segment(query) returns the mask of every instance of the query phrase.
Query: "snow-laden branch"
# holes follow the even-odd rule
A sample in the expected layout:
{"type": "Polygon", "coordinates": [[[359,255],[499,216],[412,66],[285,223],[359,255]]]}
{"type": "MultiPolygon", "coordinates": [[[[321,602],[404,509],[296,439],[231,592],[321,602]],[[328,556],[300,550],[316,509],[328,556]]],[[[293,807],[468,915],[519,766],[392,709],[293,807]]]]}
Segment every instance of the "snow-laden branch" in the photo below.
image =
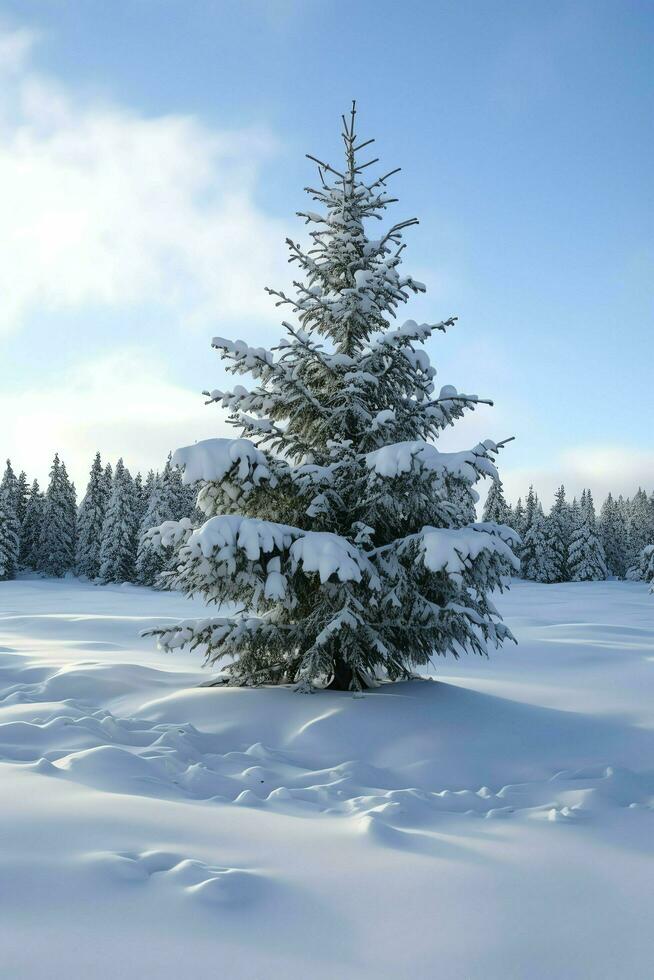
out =
{"type": "MultiPolygon", "coordinates": [[[[219,563],[235,568],[238,552],[250,562],[258,562],[267,556],[289,554],[292,572],[301,567],[306,574],[316,573],[323,584],[333,577],[340,582],[360,582],[365,574],[373,588],[377,580],[377,573],[362,551],[344,537],[330,532],[306,531],[296,527],[237,515],[219,515],[208,520],[191,534],[180,554],[181,560],[204,558],[215,558],[219,563]]],[[[280,574],[276,567],[272,574],[280,574]]]]}
{"type": "Polygon", "coordinates": [[[497,445],[488,440],[468,451],[449,453],[442,453],[433,444],[418,440],[391,444],[369,453],[365,457],[366,466],[378,476],[392,479],[415,470],[431,472],[440,476],[446,475],[455,477],[469,484],[475,484],[482,475],[495,480],[499,479],[498,472],[489,455],[497,449],[497,445]]]}
{"type": "Polygon", "coordinates": [[[460,575],[483,553],[499,558],[515,571],[519,571],[520,563],[511,550],[511,542],[516,537],[509,527],[488,524],[482,525],[474,524],[461,528],[444,528],[424,527],[418,535],[407,537],[401,546],[400,551],[417,543],[425,565],[431,572],[445,572],[452,575],[460,575]]]}
{"type": "Polygon", "coordinates": [[[243,439],[214,438],[200,441],[192,445],[179,448],[173,453],[172,462],[183,470],[183,483],[192,484],[200,481],[209,482],[220,482],[235,468],[239,481],[251,480],[255,485],[272,478],[267,458],[250,440],[243,439]]]}

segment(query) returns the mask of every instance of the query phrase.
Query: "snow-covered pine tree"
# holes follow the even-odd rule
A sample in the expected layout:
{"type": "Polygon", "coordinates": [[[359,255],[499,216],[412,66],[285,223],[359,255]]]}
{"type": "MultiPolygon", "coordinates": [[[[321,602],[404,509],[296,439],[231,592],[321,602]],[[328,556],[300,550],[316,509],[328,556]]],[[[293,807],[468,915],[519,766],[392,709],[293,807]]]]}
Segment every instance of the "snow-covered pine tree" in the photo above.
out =
{"type": "Polygon", "coordinates": [[[654,591],[654,544],[650,544],[645,546],[637,558],[628,569],[625,576],[627,580],[634,581],[645,581],[651,583],[654,591]]]}
{"type": "Polygon", "coordinates": [[[35,478],[31,486],[27,501],[21,536],[21,543],[20,560],[22,565],[35,570],[40,569],[40,544],[43,527],[45,508],[45,498],[40,489],[38,482],[35,478]]]}
{"type": "Polygon", "coordinates": [[[43,518],[38,550],[38,569],[48,576],[61,577],[74,567],[76,532],[76,510],[74,489],[68,478],[65,466],[55,454],[50,473],[50,479],[45,498],[43,518]]]}
{"type": "Polygon", "coordinates": [[[161,578],[162,573],[170,567],[174,549],[170,547],[156,547],[148,533],[149,529],[166,521],[177,521],[189,516],[187,488],[182,485],[180,469],[172,464],[171,456],[169,455],[163,471],[155,480],[146,512],[141,524],[136,566],[136,579],[141,584],[151,586],[161,586],[165,585],[161,578]]]}
{"type": "Polygon", "coordinates": [[[21,529],[25,518],[27,503],[29,495],[29,486],[27,476],[23,469],[17,479],[16,506],[16,513],[21,529]]]}
{"type": "Polygon", "coordinates": [[[142,486],[142,500],[141,507],[142,511],[140,517],[140,523],[142,522],[150,502],[151,495],[153,491],[159,474],[150,469],[147,474],[142,486]]]}
{"type": "Polygon", "coordinates": [[[499,481],[493,481],[488,493],[483,511],[482,521],[487,522],[492,522],[512,526],[512,517],[511,510],[504,496],[502,483],[499,481]]]}
{"type": "Polygon", "coordinates": [[[100,556],[99,578],[105,583],[119,583],[134,581],[138,530],[134,482],[122,459],[119,459],[114,472],[111,491],[103,523],[100,556]]]}
{"type": "Polygon", "coordinates": [[[565,489],[562,484],[555,493],[553,505],[550,512],[550,521],[548,525],[548,540],[552,551],[553,559],[556,570],[556,582],[569,581],[568,556],[571,532],[571,522],[570,509],[566,501],[565,489]]]}
{"type": "Polygon", "coordinates": [[[582,495],[579,518],[571,534],[568,555],[568,572],[571,581],[595,581],[607,579],[608,574],[604,551],[596,527],[596,521],[593,501],[590,491],[584,491],[582,495]]]}
{"type": "Polygon", "coordinates": [[[629,567],[634,567],[638,562],[643,549],[654,540],[654,519],[650,509],[648,497],[645,491],[640,486],[628,505],[627,534],[627,563],[629,567]]]}
{"type": "Polygon", "coordinates": [[[448,386],[434,393],[434,370],[422,345],[434,333],[453,325],[453,319],[434,325],[407,323],[391,328],[387,319],[423,285],[400,273],[402,231],[417,222],[410,218],[370,237],[366,227],[394,201],[386,189],[390,173],[366,183],[359,153],[371,141],[356,138],[354,109],[344,124],[345,163],[342,170],[317,160],[318,185],[308,191],[320,210],[300,213],[312,228],[308,252],[289,238],[290,259],[302,270],[293,297],[269,289],[279,305],[290,307],[299,322],[284,322],[287,335],[272,351],[217,337],[212,342],[235,374],[251,374],[256,382],[251,390],[213,391],[208,399],[229,409],[231,422],[248,438],[209,440],[177,451],[173,459],[185,468],[185,482],[201,484],[198,502],[208,520],[192,533],[188,519],[151,531],[154,541],[180,544],[174,584],[190,595],[201,594],[210,602],[234,601],[243,612],[155,629],[163,648],[202,645],[211,664],[226,658],[232,684],[299,682],[303,686],[329,681],[338,689],[363,688],[374,675],[403,679],[436,654],[486,653],[488,643],[499,644],[510,635],[489,598],[517,562],[511,550],[515,532],[493,524],[468,524],[467,513],[472,487],[482,475],[498,479],[491,457],[500,446],[488,441],[465,453],[441,453],[429,440],[479,401],[448,386]]]}
{"type": "Polygon", "coordinates": [[[15,507],[15,494],[13,498],[9,486],[0,487],[0,581],[6,581],[14,578],[18,569],[20,546],[20,526],[15,507]]]}
{"type": "Polygon", "coordinates": [[[10,459],[7,459],[5,468],[0,486],[0,492],[4,492],[7,496],[7,503],[17,517],[19,505],[18,498],[19,493],[18,480],[13,469],[10,459]]]}
{"type": "Polygon", "coordinates": [[[77,543],[77,498],[75,485],[68,476],[66,467],[63,460],[61,464],[62,486],[63,494],[67,515],[68,525],[72,530],[72,545],[71,568],[74,568],[77,543]]]}
{"type": "Polygon", "coordinates": [[[135,517],[138,528],[140,527],[147,508],[149,493],[146,492],[141,473],[137,472],[136,476],[133,478],[134,500],[135,517]]]}
{"type": "Polygon", "coordinates": [[[172,514],[170,519],[178,521],[184,518],[190,518],[195,510],[195,499],[197,495],[197,490],[183,482],[182,475],[180,468],[172,463],[172,454],[169,454],[162,475],[162,487],[164,498],[164,509],[172,514]]]}
{"type": "Polygon", "coordinates": [[[76,566],[77,573],[90,579],[97,579],[100,571],[100,551],[103,538],[102,534],[107,505],[107,498],[104,473],[100,453],[96,452],[90,471],[87,489],[79,509],[76,566]]]}
{"type": "Polygon", "coordinates": [[[650,591],[654,593],[654,543],[645,547],[641,555],[644,568],[644,578],[650,585],[650,591]]]}
{"type": "Polygon", "coordinates": [[[106,500],[108,502],[111,495],[113,484],[113,469],[111,463],[107,462],[103,472],[103,483],[106,500]]]}
{"type": "Polygon", "coordinates": [[[542,507],[536,507],[534,514],[534,518],[524,538],[521,553],[521,573],[524,578],[533,581],[547,583],[556,582],[558,571],[551,543],[552,534],[551,523],[551,518],[543,516],[542,507]]]}
{"type": "Polygon", "coordinates": [[[620,578],[624,578],[626,571],[626,524],[620,508],[610,492],[601,507],[599,523],[599,535],[605,552],[607,567],[611,575],[620,578]]]}
{"type": "Polygon", "coordinates": [[[538,497],[532,485],[530,485],[526,499],[524,523],[525,523],[525,533],[527,532],[534,520],[538,503],[538,497]]]}
{"type": "Polygon", "coordinates": [[[512,525],[516,532],[522,537],[526,534],[527,528],[525,522],[525,510],[520,496],[513,511],[513,521],[512,525]]]}
{"type": "Polygon", "coordinates": [[[522,531],[517,531],[520,535],[522,543],[519,552],[521,566],[520,571],[520,575],[524,577],[523,552],[524,545],[527,533],[533,524],[537,513],[538,503],[538,498],[533,486],[530,484],[525,501],[524,511],[521,518],[522,531]]]}
{"type": "Polygon", "coordinates": [[[158,583],[161,574],[172,552],[171,547],[166,554],[164,548],[156,548],[148,532],[152,527],[160,525],[166,520],[174,519],[163,504],[164,496],[161,474],[158,474],[152,486],[146,511],[140,527],[135,576],[138,583],[143,585],[152,586],[158,583]]]}

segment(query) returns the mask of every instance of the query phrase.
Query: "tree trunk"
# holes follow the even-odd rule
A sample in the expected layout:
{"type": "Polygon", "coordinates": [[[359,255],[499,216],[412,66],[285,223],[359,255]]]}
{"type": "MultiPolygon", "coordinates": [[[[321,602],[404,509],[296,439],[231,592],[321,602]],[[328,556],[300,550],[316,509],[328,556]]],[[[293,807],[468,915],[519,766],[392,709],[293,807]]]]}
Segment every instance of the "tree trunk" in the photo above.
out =
{"type": "Polygon", "coordinates": [[[353,678],[353,673],[350,667],[341,657],[335,659],[333,667],[333,676],[326,688],[330,690],[337,690],[346,691],[351,689],[353,678]]]}

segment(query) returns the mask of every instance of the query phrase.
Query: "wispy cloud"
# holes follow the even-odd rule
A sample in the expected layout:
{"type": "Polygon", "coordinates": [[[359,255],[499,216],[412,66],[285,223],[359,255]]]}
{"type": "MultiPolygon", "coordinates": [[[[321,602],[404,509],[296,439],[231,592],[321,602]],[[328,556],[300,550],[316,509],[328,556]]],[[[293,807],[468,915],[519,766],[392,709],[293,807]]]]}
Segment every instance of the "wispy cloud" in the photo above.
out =
{"type": "Polygon", "coordinates": [[[31,312],[79,310],[90,304],[120,309],[131,304],[153,302],[169,308],[183,320],[276,315],[261,286],[278,280],[283,262],[284,229],[253,201],[259,169],[275,148],[271,134],[258,130],[216,131],[194,117],[174,115],[145,117],[126,107],[93,102],[35,71],[33,61],[34,36],[24,31],[0,34],[0,288],[0,332],[19,327],[31,312]]]}
{"type": "Polygon", "coordinates": [[[0,416],[3,420],[1,451],[11,458],[16,469],[24,468],[30,477],[44,479],[55,451],[62,455],[79,488],[83,491],[93,453],[100,449],[104,457],[114,460],[121,456],[133,470],[160,467],[170,449],[204,438],[235,433],[215,406],[205,406],[202,394],[177,385],[149,351],[125,348],[109,356],[84,362],[65,372],[58,384],[47,389],[36,387],[14,394],[0,393],[0,416]]]}
{"type": "Polygon", "coordinates": [[[551,501],[555,489],[563,482],[570,497],[581,494],[582,489],[589,487],[598,502],[609,492],[631,496],[639,485],[651,492],[654,488],[654,451],[608,445],[581,445],[559,454],[548,468],[523,469],[513,469],[509,466],[502,470],[502,478],[508,498],[515,502],[518,496],[524,496],[531,482],[547,506],[551,501]]]}

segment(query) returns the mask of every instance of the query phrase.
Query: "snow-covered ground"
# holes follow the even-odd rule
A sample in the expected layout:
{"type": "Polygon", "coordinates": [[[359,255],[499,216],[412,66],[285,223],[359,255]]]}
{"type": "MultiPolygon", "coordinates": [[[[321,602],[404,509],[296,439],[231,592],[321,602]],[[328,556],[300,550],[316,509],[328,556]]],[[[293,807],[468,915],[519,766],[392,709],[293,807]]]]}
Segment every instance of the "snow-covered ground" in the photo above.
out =
{"type": "Polygon", "coordinates": [[[299,696],[287,690],[234,690],[198,686],[208,677],[193,654],[160,654],[138,630],[194,611],[182,597],[131,587],[99,588],[72,581],[25,580],[0,584],[0,977],[5,978],[258,978],[438,978],[442,980],[578,980],[654,977],[654,945],[651,928],[654,888],[654,599],[643,584],[614,582],[547,586],[518,583],[498,603],[519,641],[485,660],[437,663],[437,680],[385,687],[360,699],[338,692],[299,696]]]}

